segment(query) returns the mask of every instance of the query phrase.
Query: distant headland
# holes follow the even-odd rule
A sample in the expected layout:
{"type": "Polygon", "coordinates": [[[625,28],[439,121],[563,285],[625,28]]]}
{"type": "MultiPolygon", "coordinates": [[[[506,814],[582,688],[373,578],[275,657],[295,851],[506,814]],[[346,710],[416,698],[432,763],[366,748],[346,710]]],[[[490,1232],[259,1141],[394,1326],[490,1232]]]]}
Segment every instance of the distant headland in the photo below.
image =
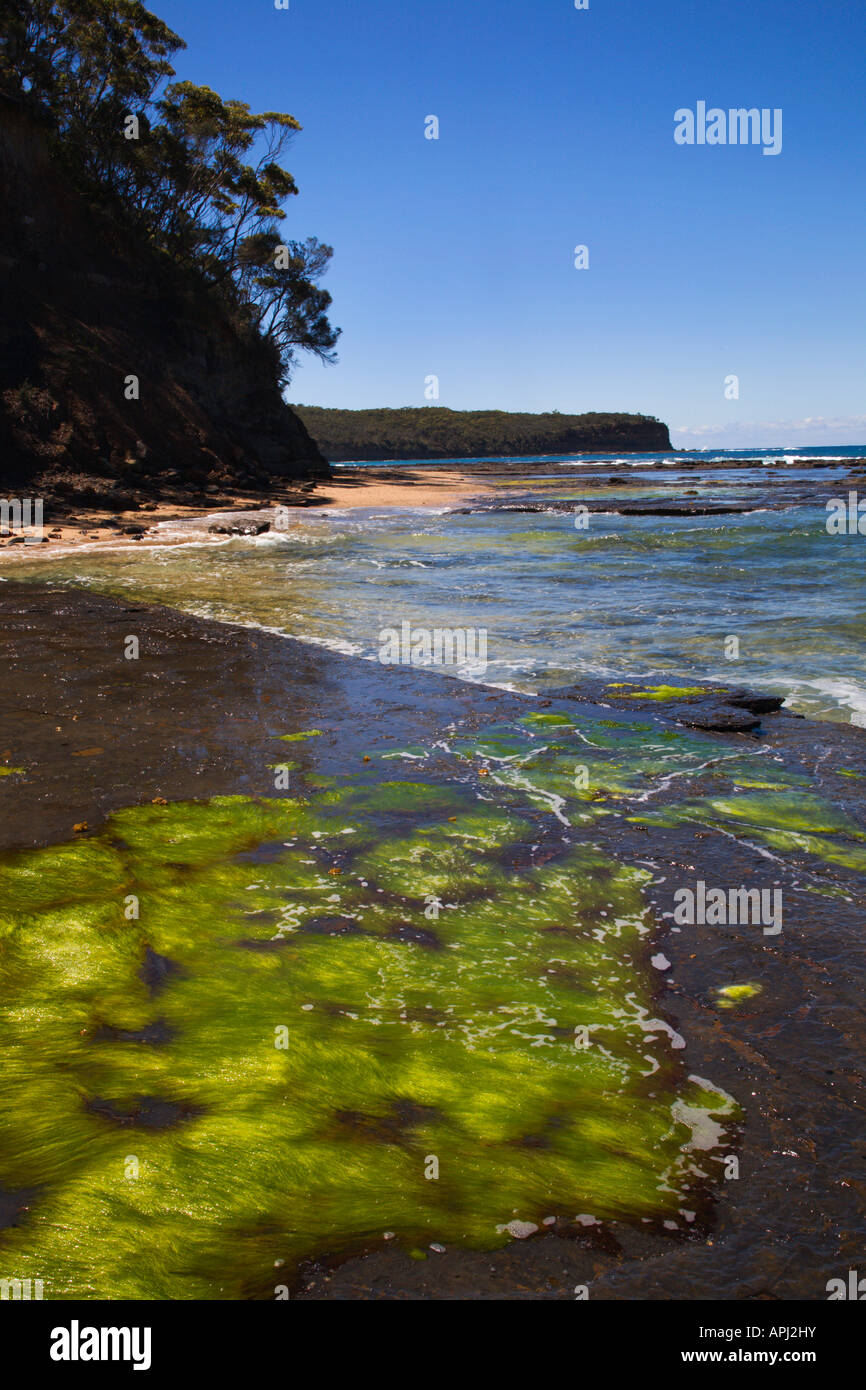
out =
{"type": "Polygon", "coordinates": [[[551,412],[535,414],[489,410],[461,411],[431,406],[414,408],[345,410],[296,405],[292,407],[329,462],[464,458],[479,458],[489,455],[512,457],[538,454],[672,452],[668,426],[652,416],[621,413],[589,413],[574,415],[551,412]]]}

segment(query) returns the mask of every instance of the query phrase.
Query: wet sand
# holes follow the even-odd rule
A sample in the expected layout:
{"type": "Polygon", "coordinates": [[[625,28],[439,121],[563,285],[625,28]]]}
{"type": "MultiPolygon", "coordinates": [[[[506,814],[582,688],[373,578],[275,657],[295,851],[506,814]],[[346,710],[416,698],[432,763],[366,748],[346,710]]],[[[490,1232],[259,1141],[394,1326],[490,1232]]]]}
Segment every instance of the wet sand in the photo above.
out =
{"type": "MultiPolygon", "coordinates": [[[[622,817],[604,823],[605,848],[626,863],[651,859],[657,867],[649,895],[659,918],[659,941],[673,968],[659,977],[656,1008],[686,1040],[685,1067],[734,1094],[745,1109],[737,1177],[714,1191],[710,1223],[687,1234],[616,1222],[589,1231],[569,1224],[485,1255],[453,1248],[414,1262],[404,1250],[384,1246],[337,1262],[327,1258],[303,1268],[291,1296],[312,1299],[574,1299],[574,1286],[590,1283],[592,1299],[826,1299],[825,1282],[862,1263],[866,1046],[862,1018],[866,965],[860,903],[802,893],[780,939],[768,941],[747,928],[693,927],[674,935],[662,923],[671,884],[699,876],[709,883],[741,883],[768,873],[764,854],[746,842],[687,828],[648,831],[622,817]],[[763,993],[722,1014],[713,993],[719,980],[760,979],[763,993]]],[[[0,761],[25,773],[0,779],[3,849],[60,842],[96,831],[112,811],[126,805],[223,794],[273,795],[273,739],[288,729],[318,728],[324,736],[294,747],[317,774],[367,773],[375,754],[406,743],[432,741],[450,723],[469,729],[541,707],[539,702],[434,675],[381,667],[258,631],[218,624],[154,606],[119,602],[81,591],[9,582],[0,586],[0,655],[4,669],[0,761]],[[124,661],[123,642],[130,633],[140,638],[140,661],[124,661]]],[[[838,767],[866,774],[866,735],[857,729],[799,719],[783,712],[766,716],[757,737],[787,767],[813,778],[815,788],[862,823],[862,782],[837,776],[838,767]]],[[[599,714],[599,692],[572,690],[554,703],[575,713],[599,714]]],[[[670,710],[658,705],[645,716],[668,728],[670,710]]],[[[721,735],[733,751],[753,735],[721,735]]]]}

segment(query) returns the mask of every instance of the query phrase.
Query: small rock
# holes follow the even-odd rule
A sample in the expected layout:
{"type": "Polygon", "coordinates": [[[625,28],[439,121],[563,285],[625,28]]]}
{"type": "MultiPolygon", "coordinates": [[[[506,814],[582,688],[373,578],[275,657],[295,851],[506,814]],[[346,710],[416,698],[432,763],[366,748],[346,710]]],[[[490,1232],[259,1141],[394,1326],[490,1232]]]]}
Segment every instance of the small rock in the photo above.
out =
{"type": "Polygon", "coordinates": [[[737,690],[730,693],[726,700],[729,705],[747,710],[754,714],[760,714],[772,712],[782,708],[784,701],[783,697],[758,694],[742,690],[737,690]]]}
{"type": "Polygon", "coordinates": [[[528,1238],[536,1233],[540,1229],[537,1225],[531,1222],[527,1222],[518,1220],[513,1220],[504,1226],[496,1228],[501,1232],[506,1231],[516,1239],[522,1240],[528,1238]]]}
{"type": "Polygon", "coordinates": [[[724,705],[697,705],[690,707],[681,707],[673,712],[679,724],[702,730],[725,732],[751,732],[760,727],[761,718],[746,710],[724,705]]]}
{"type": "Polygon", "coordinates": [[[266,521],[238,521],[240,522],[213,523],[208,527],[208,531],[213,534],[241,536],[257,536],[270,530],[270,523],[266,521]]]}

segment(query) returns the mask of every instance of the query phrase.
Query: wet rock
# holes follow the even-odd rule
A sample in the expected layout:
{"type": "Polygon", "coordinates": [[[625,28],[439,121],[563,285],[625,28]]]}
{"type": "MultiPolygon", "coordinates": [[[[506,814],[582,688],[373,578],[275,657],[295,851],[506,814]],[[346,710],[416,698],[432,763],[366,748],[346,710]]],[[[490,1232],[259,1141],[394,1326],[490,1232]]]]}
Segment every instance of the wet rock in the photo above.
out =
{"type": "Polygon", "coordinates": [[[93,1035],[94,1042],[133,1042],[149,1046],[159,1046],[166,1045],[174,1040],[177,1035],[176,1030],[163,1019],[159,1019],[138,1030],[127,1030],[108,1024],[101,1025],[93,1035]]]}
{"type": "Polygon", "coordinates": [[[690,707],[679,707],[671,711],[677,722],[685,726],[707,731],[730,732],[752,732],[760,727],[760,717],[747,710],[737,709],[731,706],[722,704],[697,704],[690,707]]]}
{"type": "Polygon", "coordinates": [[[725,702],[732,706],[750,711],[755,714],[760,714],[773,712],[782,708],[784,701],[783,697],[760,694],[743,690],[731,691],[725,702]]]}
{"type": "Polygon", "coordinates": [[[644,504],[626,503],[615,507],[616,513],[625,516],[663,516],[678,517],[734,515],[748,513],[754,509],[754,503],[744,504],[722,504],[714,503],[698,504],[686,502],[672,503],[644,504]]]}
{"type": "Polygon", "coordinates": [[[37,1195],[37,1188],[10,1190],[0,1188],[0,1231],[20,1224],[27,1219],[31,1204],[37,1195]]]}
{"type": "Polygon", "coordinates": [[[225,522],[213,523],[208,527],[208,531],[214,534],[236,536],[256,536],[270,530],[270,523],[266,521],[239,521],[237,522],[225,522]]]}
{"type": "Polygon", "coordinates": [[[108,1099],[97,1097],[85,1101],[85,1110],[119,1125],[158,1130],[168,1129],[195,1118],[205,1113],[203,1107],[150,1096],[137,1096],[127,1106],[108,1099]]]}
{"type": "Polygon", "coordinates": [[[321,916],[307,922],[303,926],[302,931],[309,934],[331,936],[362,935],[362,929],[357,920],[342,916],[321,916]]]}
{"type": "Polygon", "coordinates": [[[182,969],[176,962],[156,952],[148,945],[145,951],[145,957],[139,972],[139,977],[146,986],[152,998],[158,995],[172,977],[185,975],[182,969]]]}
{"type": "Polygon", "coordinates": [[[443,943],[432,931],[415,927],[409,923],[403,923],[388,934],[388,939],[419,945],[435,950],[443,950],[443,943]]]}

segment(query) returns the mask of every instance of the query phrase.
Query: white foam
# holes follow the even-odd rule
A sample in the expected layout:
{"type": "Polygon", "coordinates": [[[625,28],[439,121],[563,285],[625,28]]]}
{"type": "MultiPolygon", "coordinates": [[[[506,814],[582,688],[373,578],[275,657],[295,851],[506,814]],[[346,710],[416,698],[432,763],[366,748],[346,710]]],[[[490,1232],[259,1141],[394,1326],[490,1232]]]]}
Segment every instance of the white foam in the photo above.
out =
{"type": "Polygon", "coordinates": [[[841,678],[822,678],[813,680],[802,680],[799,685],[816,690],[821,694],[835,700],[840,707],[850,709],[852,713],[850,722],[860,727],[866,727],[866,688],[853,680],[841,678]]]}

